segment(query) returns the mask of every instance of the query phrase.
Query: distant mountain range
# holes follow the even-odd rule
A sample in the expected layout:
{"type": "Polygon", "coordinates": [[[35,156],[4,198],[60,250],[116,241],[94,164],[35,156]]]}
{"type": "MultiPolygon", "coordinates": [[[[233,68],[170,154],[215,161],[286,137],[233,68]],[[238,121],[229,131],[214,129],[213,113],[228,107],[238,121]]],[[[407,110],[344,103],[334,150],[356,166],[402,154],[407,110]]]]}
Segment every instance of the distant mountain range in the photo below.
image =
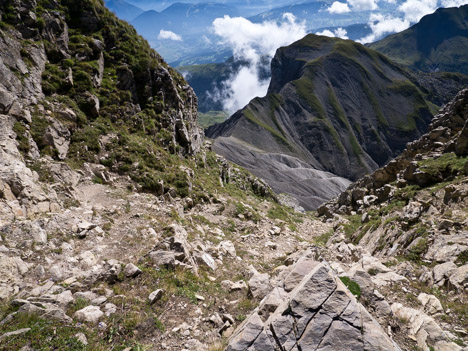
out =
{"type": "MultiPolygon", "coordinates": [[[[180,66],[176,68],[184,74],[186,79],[196,92],[198,98],[199,110],[203,112],[219,110],[223,109],[221,102],[212,98],[213,92],[222,88],[222,83],[227,80],[232,73],[238,70],[242,63],[236,62],[231,57],[224,62],[218,63],[211,63],[180,66]]],[[[346,29],[349,39],[356,40],[363,37],[371,33],[369,26],[364,24],[356,24],[345,27],[327,27],[316,29],[317,33],[325,30],[334,31],[338,28],[346,29]]],[[[269,71],[262,77],[262,79],[269,78],[269,71]]]]}
{"type": "MultiPolygon", "coordinates": [[[[230,57],[231,51],[219,44],[219,38],[210,31],[213,20],[226,15],[233,17],[240,16],[244,17],[255,23],[260,23],[266,21],[282,22],[284,13],[292,13],[300,22],[304,21],[309,32],[314,32],[330,28],[344,27],[350,30],[348,37],[355,40],[364,37],[364,33],[369,34],[369,29],[364,28],[369,19],[370,11],[362,11],[337,14],[326,11],[333,1],[329,0],[313,1],[294,1],[290,0],[256,1],[243,0],[237,1],[207,2],[197,2],[190,0],[179,2],[172,0],[167,1],[133,0],[106,0],[106,5],[121,18],[130,22],[170,64],[174,66],[194,64],[223,62],[230,57]],[[159,34],[161,30],[171,31],[180,36],[180,40],[159,39],[159,34]],[[359,27],[350,27],[357,24],[359,27]]],[[[379,6],[379,10],[382,14],[395,12],[399,1],[392,3],[383,1],[379,6]]]]}
{"type": "Polygon", "coordinates": [[[368,46],[386,55],[397,62],[401,63],[415,69],[427,72],[447,71],[468,74],[468,5],[464,5],[459,8],[440,8],[433,14],[423,17],[419,23],[404,31],[387,37],[368,46]]]}
{"type": "Polygon", "coordinates": [[[105,0],[106,7],[116,14],[120,18],[129,22],[144,12],[142,9],[127,2],[123,0],[105,0]]]}

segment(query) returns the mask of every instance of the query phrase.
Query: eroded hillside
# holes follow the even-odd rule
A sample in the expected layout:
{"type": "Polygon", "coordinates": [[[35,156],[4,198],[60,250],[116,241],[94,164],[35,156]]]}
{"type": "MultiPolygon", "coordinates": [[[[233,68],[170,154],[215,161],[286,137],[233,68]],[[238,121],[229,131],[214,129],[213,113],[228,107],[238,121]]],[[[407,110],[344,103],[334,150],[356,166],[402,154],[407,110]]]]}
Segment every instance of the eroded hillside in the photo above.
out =
{"type": "MultiPolygon", "coordinates": [[[[380,54],[352,41],[309,35],[289,46],[279,49],[272,62],[272,80],[266,97],[253,99],[248,105],[225,122],[207,129],[206,135],[214,140],[214,150],[266,180],[278,192],[283,192],[293,196],[307,209],[315,208],[325,200],[339,193],[351,182],[383,165],[404,149],[406,143],[415,139],[424,133],[437,108],[430,100],[437,102],[424,86],[431,84],[436,91],[439,86],[450,87],[453,95],[463,86],[461,81],[454,83],[451,77],[441,77],[419,81],[407,71],[380,54]]],[[[445,90],[445,101],[453,96],[445,90]]]]}
{"type": "Polygon", "coordinates": [[[388,175],[379,186],[365,178],[339,198],[355,201],[323,207],[330,218],[317,218],[314,213],[302,214],[278,204],[270,188],[260,180],[210,151],[210,143],[203,143],[196,120],[196,99],[191,88],[126,24],[117,20],[99,1],[4,1],[1,6],[0,48],[0,350],[273,350],[277,349],[358,350],[461,350],[466,344],[466,90],[435,121],[431,131],[395,161],[397,171],[377,171],[388,175]],[[411,169],[404,181],[395,175],[407,167],[411,169]],[[380,188],[391,190],[380,201],[380,188]],[[418,188],[410,183],[430,179],[418,188]],[[405,158],[419,162],[412,169],[405,158]],[[390,250],[392,240],[402,245],[390,250]],[[376,248],[374,235],[383,239],[376,248]]]}

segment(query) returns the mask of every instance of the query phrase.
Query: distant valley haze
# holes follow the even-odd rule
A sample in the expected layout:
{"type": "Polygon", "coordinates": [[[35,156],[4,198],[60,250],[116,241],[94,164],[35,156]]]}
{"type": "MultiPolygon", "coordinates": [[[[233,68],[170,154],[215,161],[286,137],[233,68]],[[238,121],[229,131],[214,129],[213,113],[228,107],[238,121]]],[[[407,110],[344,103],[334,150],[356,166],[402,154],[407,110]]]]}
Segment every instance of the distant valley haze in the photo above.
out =
{"type": "Polygon", "coordinates": [[[354,40],[364,44],[374,42],[390,34],[403,31],[440,7],[451,7],[466,4],[468,0],[342,0],[305,1],[301,0],[241,1],[222,1],[204,2],[194,1],[124,0],[106,0],[106,5],[121,18],[127,20],[163,57],[170,64],[180,70],[199,96],[200,111],[223,110],[231,114],[243,107],[254,97],[261,97],[266,94],[270,77],[270,62],[276,50],[302,38],[308,33],[354,40]]]}

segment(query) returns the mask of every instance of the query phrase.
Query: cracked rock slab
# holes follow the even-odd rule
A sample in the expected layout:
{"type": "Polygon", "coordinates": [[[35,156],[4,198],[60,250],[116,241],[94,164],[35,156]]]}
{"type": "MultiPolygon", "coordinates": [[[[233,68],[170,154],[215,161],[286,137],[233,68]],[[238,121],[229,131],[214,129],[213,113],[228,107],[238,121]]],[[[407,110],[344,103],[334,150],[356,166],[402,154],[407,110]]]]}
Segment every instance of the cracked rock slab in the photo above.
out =
{"type": "Polygon", "coordinates": [[[276,350],[291,351],[304,350],[327,351],[372,351],[377,350],[400,351],[399,347],[390,339],[378,323],[354,297],[326,263],[310,264],[311,268],[300,282],[289,293],[279,294],[276,288],[270,294],[276,300],[281,299],[280,303],[275,303],[277,309],[270,314],[267,320],[263,322],[258,313],[265,309],[263,305],[270,301],[269,295],[263,300],[253,314],[241,324],[229,341],[226,351],[272,351],[276,350]]]}

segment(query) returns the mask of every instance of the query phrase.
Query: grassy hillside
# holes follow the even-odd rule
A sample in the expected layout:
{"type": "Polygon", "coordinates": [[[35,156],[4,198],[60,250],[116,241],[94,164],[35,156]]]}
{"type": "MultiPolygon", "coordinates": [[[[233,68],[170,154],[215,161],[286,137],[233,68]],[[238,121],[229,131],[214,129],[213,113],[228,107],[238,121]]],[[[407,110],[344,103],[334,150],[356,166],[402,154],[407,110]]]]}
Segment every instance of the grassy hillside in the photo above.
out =
{"type": "Polygon", "coordinates": [[[375,43],[368,45],[373,49],[379,51],[395,61],[419,70],[430,72],[444,71],[468,74],[468,64],[466,61],[466,52],[468,52],[468,5],[464,5],[459,8],[440,8],[433,14],[423,17],[419,23],[404,31],[390,36],[375,43]]]}

